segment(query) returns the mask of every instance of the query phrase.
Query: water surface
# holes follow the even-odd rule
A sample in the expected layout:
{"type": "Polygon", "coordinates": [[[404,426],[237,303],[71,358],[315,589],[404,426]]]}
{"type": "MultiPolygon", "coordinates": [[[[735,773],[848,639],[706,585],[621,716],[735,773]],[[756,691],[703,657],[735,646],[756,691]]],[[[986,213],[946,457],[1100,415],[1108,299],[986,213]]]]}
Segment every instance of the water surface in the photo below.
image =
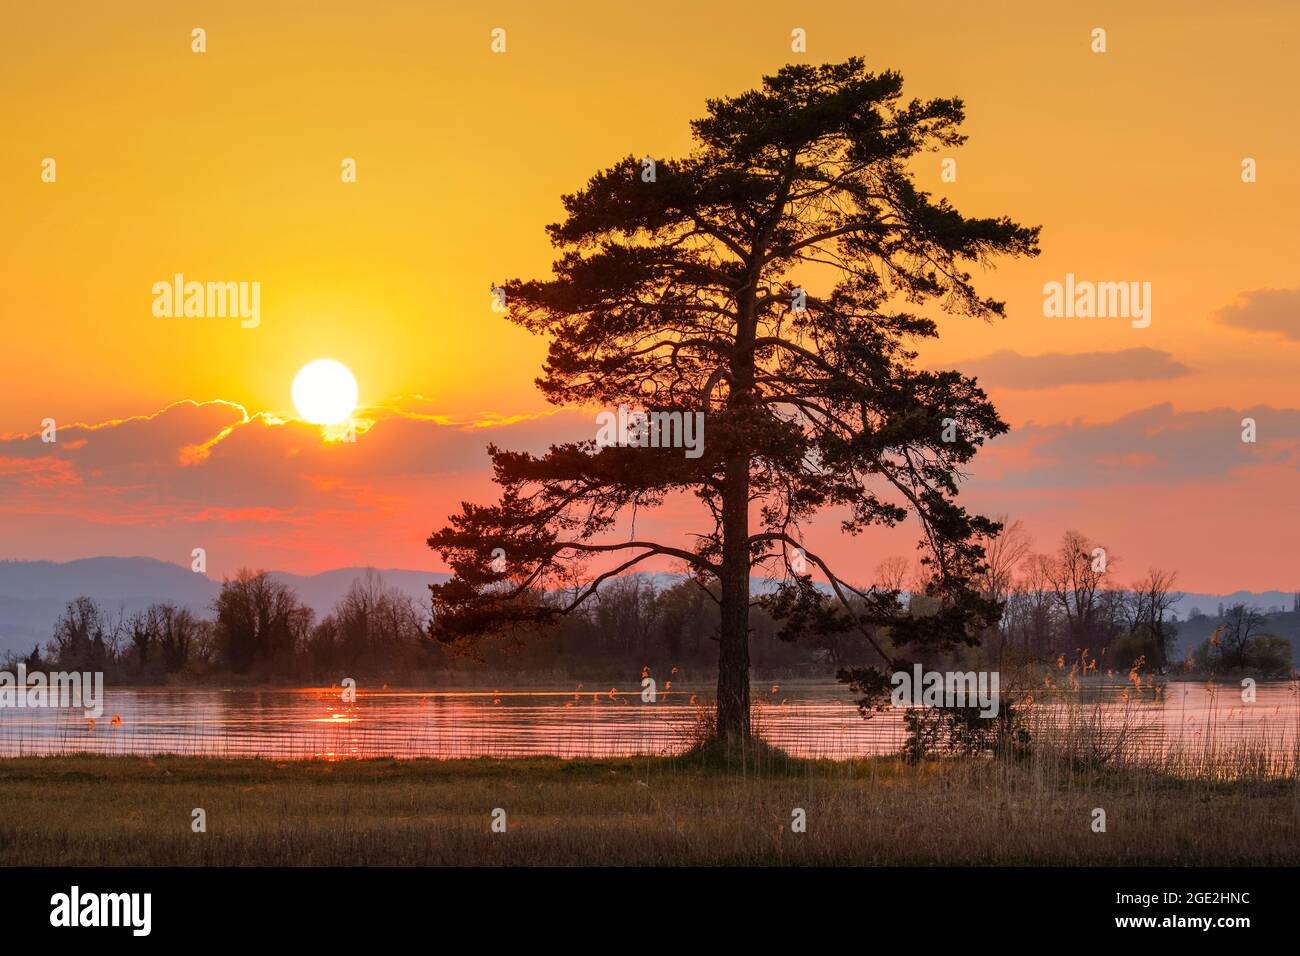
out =
{"type": "MultiPolygon", "coordinates": [[[[575,687],[546,690],[474,689],[359,689],[356,702],[344,703],[340,689],[106,688],[104,714],[92,723],[80,711],[0,709],[0,756],[83,752],[144,755],[161,753],[285,758],[454,757],[553,755],[570,758],[671,754],[690,746],[713,687],[675,686],[652,703],[642,702],[639,689],[575,687]]],[[[1294,757],[1300,716],[1294,684],[1284,682],[1259,684],[1256,703],[1244,704],[1236,686],[1173,682],[1158,695],[1134,695],[1124,686],[1088,687],[1066,699],[1035,704],[1035,719],[1068,723],[1093,722],[1152,751],[1205,750],[1207,742],[1225,751],[1245,742],[1279,756],[1294,757]]],[[[765,739],[797,756],[841,759],[898,751],[906,736],[901,711],[891,710],[862,720],[846,688],[830,680],[754,685],[755,723],[765,739]]]]}

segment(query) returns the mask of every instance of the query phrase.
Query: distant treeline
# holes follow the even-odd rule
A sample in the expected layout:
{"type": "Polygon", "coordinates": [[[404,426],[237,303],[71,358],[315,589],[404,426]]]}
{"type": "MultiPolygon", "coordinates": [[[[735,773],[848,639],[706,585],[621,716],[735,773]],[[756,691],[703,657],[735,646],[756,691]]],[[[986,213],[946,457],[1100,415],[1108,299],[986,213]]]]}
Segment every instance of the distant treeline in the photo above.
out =
{"type": "MultiPolygon", "coordinates": [[[[131,615],[82,596],[68,603],[45,647],[9,659],[9,669],[21,658],[30,669],[101,670],[120,681],[157,682],[234,678],[268,682],[336,682],[345,677],[404,682],[513,678],[593,680],[639,678],[644,666],[661,679],[707,680],[716,672],[719,613],[716,593],[690,579],[664,586],[649,576],[630,575],[609,580],[595,597],[543,633],[520,635],[478,645],[472,652],[443,646],[429,638],[428,609],[371,570],[356,580],[330,613],[319,619],[289,586],[264,573],[245,570],[225,581],[207,616],[165,602],[131,615]]],[[[1292,671],[1291,642],[1268,631],[1286,615],[1267,615],[1241,604],[1219,609],[1216,619],[1198,615],[1183,623],[1170,609],[1179,600],[1172,573],[1154,569],[1127,588],[1114,585],[1114,561],[1104,558],[1104,549],[1077,532],[1067,532],[1054,553],[1033,554],[1019,522],[1008,522],[1003,534],[987,543],[987,570],[980,587],[1005,606],[1000,625],[979,636],[979,644],[949,659],[922,663],[994,667],[1032,661],[1077,668],[1082,675],[1126,672],[1136,665],[1149,671],[1286,676],[1292,671]],[[1205,638],[1183,654],[1174,653],[1181,627],[1205,638]]],[[[751,664],[756,679],[833,675],[839,668],[881,663],[864,634],[850,627],[783,642],[781,624],[756,605],[751,616],[751,664]]],[[[929,613],[924,569],[900,556],[879,563],[868,586],[895,594],[913,615],[929,613]]],[[[888,651],[888,629],[868,632],[888,651]]],[[[538,600],[564,601],[566,595],[538,595],[538,600]]]]}
{"type": "MultiPolygon", "coordinates": [[[[148,683],[234,677],[267,682],[308,681],[336,682],[347,676],[400,682],[494,675],[533,675],[539,678],[639,678],[646,667],[670,680],[673,668],[699,679],[711,678],[716,666],[717,600],[691,580],[659,588],[650,577],[631,576],[609,581],[598,596],[545,633],[522,635],[477,646],[472,656],[438,644],[428,636],[428,609],[372,571],[355,580],[331,612],[319,620],[288,586],[264,572],[244,571],[224,581],[207,617],[172,603],[159,603],[131,615],[84,596],[67,603],[46,646],[9,658],[8,667],[23,659],[29,669],[101,670],[118,680],[148,683]]],[[[866,651],[866,639],[837,635],[797,645],[776,639],[777,624],[760,612],[755,613],[752,657],[755,674],[824,675],[866,651]]]]}
{"type": "MultiPolygon", "coordinates": [[[[986,543],[987,567],[982,584],[984,592],[1002,602],[1005,610],[997,628],[983,639],[978,657],[986,661],[1076,661],[1089,672],[1125,672],[1136,666],[1152,671],[1226,675],[1245,672],[1268,676],[1290,676],[1292,664],[1291,642],[1266,631],[1273,617],[1241,604],[1219,608],[1215,630],[1199,644],[1177,653],[1180,631],[1187,626],[1171,609],[1184,596],[1175,591],[1176,573],[1152,568],[1127,587],[1117,584],[1117,558],[1103,546],[1076,531],[1066,531],[1054,552],[1035,553],[1020,521],[1005,521],[1002,534],[986,543]]],[[[1193,633],[1202,633],[1203,615],[1199,615],[1193,633]]]]}

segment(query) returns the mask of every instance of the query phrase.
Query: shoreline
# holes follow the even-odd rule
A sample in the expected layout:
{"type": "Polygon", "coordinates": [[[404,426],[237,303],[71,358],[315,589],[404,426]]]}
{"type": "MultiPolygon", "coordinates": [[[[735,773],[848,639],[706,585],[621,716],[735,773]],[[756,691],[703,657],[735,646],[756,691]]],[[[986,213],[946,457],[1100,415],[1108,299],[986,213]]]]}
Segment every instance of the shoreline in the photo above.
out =
{"type": "MultiPolygon", "coordinates": [[[[640,693],[640,672],[613,677],[607,676],[573,678],[544,675],[529,676],[498,675],[498,679],[485,678],[452,682],[410,681],[357,677],[357,694],[404,690],[437,693],[513,693],[509,685],[529,690],[552,689],[554,693],[574,693],[574,685],[584,685],[583,694],[607,693],[607,686],[628,685],[618,693],[640,693]]],[[[342,691],[342,685],[292,681],[280,683],[231,681],[228,677],[221,680],[143,681],[116,682],[105,678],[106,690],[199,690],[317,692],[342,691]]],[[[1244,672],[1224,674],[1189,673],[1144,674],[1144,689],[1152,682],[1160,684],[1207,683],[1217,686],[1239,687],[1245,678],[1268,685],[1298,682],[1298,677],[1285,675],[1265,676],[1244,672]]],[[[833,685],[843,687],[846,693],[853,694],[848,685],[831,673],[823,675],[754,674],[751,678],[751,688],[761,688],[775,683],[786,686],[833,685]]],[[[1114,690],[1131,686],[1131,682],[1117,673],[1113,678],[1091,677],[1078,679],[1079,690],[1114,690]]],[[[674,684],[696,688],[716,686],[715,675],[701,678],[673,677],[674,684]]],[[[1053,671],[1045,667],[1043,673],[1050,675],[1053,671]]],[[[1069,688],[1058,688],[1058,692],[1068,692],[1069,688]]]]}

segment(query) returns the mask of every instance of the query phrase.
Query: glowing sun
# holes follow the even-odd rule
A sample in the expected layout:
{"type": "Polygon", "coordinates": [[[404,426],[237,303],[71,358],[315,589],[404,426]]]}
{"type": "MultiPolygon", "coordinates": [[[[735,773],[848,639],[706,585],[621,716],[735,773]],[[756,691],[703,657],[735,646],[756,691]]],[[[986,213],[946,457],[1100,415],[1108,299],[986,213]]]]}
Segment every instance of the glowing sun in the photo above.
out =
{"type": "Polygon", "coordinates": [[[355,377],[345,365],[332,359],[319,359],[309,363],[299,370],[292,384],[292,399],[300,415],[309,423],[321,425],[335,425],[347,420],[356,407],[358,398],[358,387],[355,377]]]}

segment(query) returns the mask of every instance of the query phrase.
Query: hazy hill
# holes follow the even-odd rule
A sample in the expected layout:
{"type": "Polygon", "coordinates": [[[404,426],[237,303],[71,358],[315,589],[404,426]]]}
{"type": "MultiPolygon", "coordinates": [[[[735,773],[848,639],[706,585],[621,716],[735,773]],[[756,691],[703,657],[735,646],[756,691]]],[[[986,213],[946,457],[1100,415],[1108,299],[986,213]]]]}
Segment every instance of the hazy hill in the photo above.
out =
{"type": "MultiPolygon", "coordinates": [[[[1216,616],[1216,608],[1212,605],[1208,615],[1195,617],[1180,623],[1177,637],[1175,658],[1180,660],[1188,653],[1193,651],[1208,639],[1217,627],[1225,622],[1216,616]]],[[[1265,622],[1258,630],[1259,634],[1287,638],[1292,646],[1293,660],[1300,662],[1300,613],[1289,611],[1267,614],[1265,622]]],[[[1251,603],[1238,599],[1234,602],[1224,600],[1225,606],[1235,603],[1251,603]]]]}
{"type": "MultiPolygon", "coordinates": [[[[96,557],[61,563],[45,561],[0,561],[0,653],[12,649],[28,650],[35,642],[44,645],[65,603],[80,595],[90,596],[113,610],[120,608],[129,614],[156,602],[169,601],[207,615],[221,583],[186,567],[149,558],[96,557]]],[[[1239,591],[1222,595],[1187,593],[1173,608],[1186,621],[1195,609],[1208,616],[1191,625],[1183,626],[1179,646],[1198,644],[1209,632],[1219,604],[1243,603],[1264,611],[1276,608],[1292,612],[1294,594],[1275,590],[1262,592],[1239,591]]],[[[273,570],[272,575],[290,585],[319,616],[328,613],[354,580],[365,572],[364,567],[338,568],[307,577],[273,570]]],[[[404,591],[423,606],[428,602],[427,584],[446,581],[447,574],[401,569],[378,569],[388,583],[404,591]]],[[[1295,639],[1291,626],[1295,615],[1283,615],[1265,630],[1295,639]]],[[[681,578],[663,573],[652,575],[657,587],[669,587],[681,578]]],[[[756,593],[770,588],[771,582],[753,581],[756,593]]]]}
{"type": "MultiPolygon", "coordinates": [[[[67,601],[86,594],[114,610],[120,608],[129,614],[160,601],[172,602],[207,616],[221,583],[185,567],[147,558],[98,557],[62,563],[43,561],[0,561],[0,653],[12,649],[28,650],[34,644],[44,645],[67,601]]],[[[366,572],[364,568],[340,568],[305,577],[275,570],[272,575],[288,584],[319,615],[325,615],[343,595],[353,580],[366,572]]],[[[425,605],[428,599],[427,584],[447,580],[447,574],[399,569],[378,569],[386,581],[425,605]]]]}

